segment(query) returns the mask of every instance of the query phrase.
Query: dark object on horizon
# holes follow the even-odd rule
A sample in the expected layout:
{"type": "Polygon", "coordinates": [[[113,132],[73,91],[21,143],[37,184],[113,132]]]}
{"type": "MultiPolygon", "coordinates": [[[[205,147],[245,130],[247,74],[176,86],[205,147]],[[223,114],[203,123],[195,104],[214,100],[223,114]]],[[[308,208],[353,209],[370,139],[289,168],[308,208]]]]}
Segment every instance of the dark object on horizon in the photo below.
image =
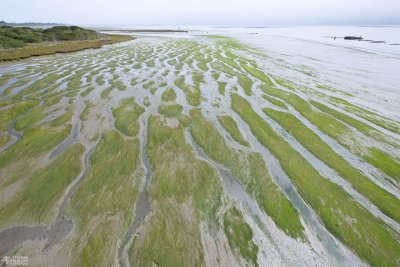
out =
{"type": "Polygon", "coordinates": [[[360,36],[346,36],[345,35],[344,40],[359,40],[360,41],[364,39],[360,36]]]}
{"type": "Polygon", "coordinates": [[[386,43],[386,41],[370,41],[370,43],[386,43]]]}

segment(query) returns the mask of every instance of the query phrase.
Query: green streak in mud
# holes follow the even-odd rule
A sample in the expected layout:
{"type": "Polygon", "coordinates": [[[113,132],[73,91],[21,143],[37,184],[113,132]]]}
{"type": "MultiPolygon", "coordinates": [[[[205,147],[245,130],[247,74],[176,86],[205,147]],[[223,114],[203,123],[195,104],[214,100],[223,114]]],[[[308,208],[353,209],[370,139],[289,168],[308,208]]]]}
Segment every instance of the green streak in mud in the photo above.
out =
{"type": "Polygon", "coordinates": [[[139,143],[137,139],[125,140],[121,134],[114,130],[104,134],[104,138],[98,145],[90,159],[91,168],[88,174],[72,197],[68,207],[68,213],[73,217],[76,224],[76,228],[73,239],[79,246],[73,247],[74,256],[74,265],[87,266],[109,265],[114,265],[114,258],[110,255],[116,255],[118,242],[122,237],[133,218],[133,212],[139,191],[141,178],[139,152],[139,143]]]}
{"type": "Polygon", "coordinates": [[[229,132],[233,139],[244,146],[249,146],[249,144],[243,137],[240,131],[236,122],[232,117],[226,115],[224,116],[218,116],[218,119],[222,126],[229,132]]]}
{"type": "MultiPolygon", "coordinates": [[[[309,120],[323,132],[339,142],[342,145],[350,149],[352,152],[361,157],[372,165],[386,173],[392,175],[395,170],[399,168],[399,164],[392,159],[384,152],[380,151],[378,157],[369,154],[364,152],[362,146],[353,135],[348,125],[325,113],[317,111],[305,100],[293,93],[280,90],[279,89],[267,86],[262,86],[262,88],[266,93],[279,98],[290,104],[302,115],[309,120]]],[[[393,175],[397,176],[399,175],[395,174],[393,175]]]]}
{"type": "Polygon", "coordinates": [[[23,137],[14,145],[8,150],[4,153],[0,155],[0,169],[4,167],[11,162],[20,161],[35,157],[43,156],[43,153],[47,152],[58,144],[67,137],[71,129],[70,125],[61,129],[50,129],[45,126],[40,126],[31,128],[25,132],[23,137]]]}
{"type": "Polygon", "coordinates": [[[311,130],[304,125],[294,116],[288,113],[276,111],[274,110],[266,108],[262,110],[269,116],[279,123],[291,134],[306,148],[317,157],[330,167],[337,171],[340,175],[351,183],[353,188],[365,196],[384,213],[396,221],[400,221],[400,215],[397,211],[397,207],[400,207],[400,202],[397,198],[374,183],[366,177],[358,170],[348,163],[347,161],[337,154],[311,130]]]}
{"type": "Polygon", "coordinates": [[[80,144],[75,144],[52,161],[45,167],[29,175],[28,179],[23,188],[13,199],[0,209],[0,218],[6,221],[10,221],[23,224],[28,222],[35,223],[48,223],[56,214],[55,205],[62,196],[69,184],[77,177],[81,170],[81,163],[80,158],[85,148],[80,144]]]}
{"type": "Polygon", "coordinates": [[[176,79],[175,84],[178,88],[179,88],[185,93],[188,103],[193,106],[199,106],[201,103],[201,95],[200,86],[199,82],[195,82],[194,87],[195,88],[190,88],[190,86],[185,83],[185,79],[184,77],[180,77],[176,79]]]}
{"type": "Polygon", "coordinates": [[[170,118],[173,117],[178,117],[181,113],[183,110],[183,108],[180,104],[168,105],[163,104],[159,106],[158,111],[160,114],[170,118]]]}
{"type": "Polygon", "coordinates": [[[228,146],[224,138],[220,135],[215,127],[202,116],[200,110],[191,110],[191,116],[194,123],[191,127],[190,130],[194,140],[204,151],[210,158],[218,162],[228,168],[267,214],[270,215],[277,225],[289,235],[294,238],[303,238],[303,227],[301,223],[297,212],[289,201],[270,177],[268,169],[262,157],[259,153],[251,153],[247,154],[241,151],[237,151],[228,146]]]}
{"type": "Polygon", "coordinates": [[[390,229],[380,220],[376,218],[347,194],[342,188],[323,177],[296,151],[281,137],[254,111],[249,103],[237,94],[232,94],[232,107],[247,123],[250,127],[252,132],[264,146],[268,148],[278,159],[282,167],[291,179],[294,184],[301,195],[317,213],[328,230],[346,245],[352,249],[360,256],[372,265],[377,266],[396,266],[400,258],[398,252],[400,248],[398,241],[399,235],[390,229]]]}
{"type": "Polygon", "coordinates": [[[143,108],[136,104],[134,98],[128,98],[130,99],[125,99],[121,101],[119,106],[113,110],[113,115],[115,118],[115,127],[124,134],[132,137],[137,135],[139,131],[140,126],[137,120],[144,111],[143,108]]]}
{"type": "Polygon", "coordinates": [[[10,123],[21,115],[38,105],[39,105],[39,101],[33,101],[27,100],[29,101],[21,101],[14,104],[11,108],[0,111],[0,131],[6,132],[10,123]]]}
{"type": "MultiPolygon", "coordinates": [[[[400,163],[396,162],[390,155],[378,149],[374,148],[369,148],[369,154],[364,155],[363,158],[373,166],[377,166],[387,175],[397,181],[400,181],[400,163]]],[[[379,141],[385,141],[382,137],[379,132],[372,127],[336,110],[332,109],[327,106],[315,101],[310,101],[312,104],[322,111],[327,113],[340,120],[354,127],[361,132],[379,141]]]]}
{"type": "Polygon", "coordinates": [[[132,265],[143,266],[152,266],[154,262],[162,266],[199,266],[204,264],[204,254],[200,239],[199,222],[203,221],[214,224],[217,210],[221,204],[222,188],[216,171],[205,162],[196,158],[190,145],[185,142],[182,124],[175,128],[166,127],[156,115],[149,118],[147,152],[149,156],[153,173],[152,181],[149,188],[149,194],[153,203],[157,208],[144,226],[143,231],[147,234],[138,236],[134,241],[130,250],[130,261],[132,265]]]}
{"type": "Polygon", "coordinates": [[[286,105],[282,102],[279,100],[268,95],[263,95],[262,97],[266,100],[275,105],[280,107],[284,109],[287,109],[286,105]]]}
{"type": "Polygon", "coordinates": [[[233,251],[239,251],[243,258],[250,262],[254,266],[258,266],[257,259],[258,250],[258,246],[254,244],[252,240],[253,236],[253,232],[246,222],[244,220],[243,216],[240,211],[236,207],[232,207],[225,213],[223,223],[224,221],[224,229],[225,233],[228,238],[229,244],[233,251]]]}
{"type": "Polygon", "coordinates": [[[176,93],[175,92],[172,88],[168,88],[170,89],[165,90],[162,95],[161,97],[163,101],[167,102],[171,101],[175,101],[177,97],[176,93]]]}
{"type": "Polygon", "coordinates": [[[4,147],[2,146],[5,146],[10,140],[11,139],[10,136],[6,135],[0,135],[0,149],[4,147]]]}

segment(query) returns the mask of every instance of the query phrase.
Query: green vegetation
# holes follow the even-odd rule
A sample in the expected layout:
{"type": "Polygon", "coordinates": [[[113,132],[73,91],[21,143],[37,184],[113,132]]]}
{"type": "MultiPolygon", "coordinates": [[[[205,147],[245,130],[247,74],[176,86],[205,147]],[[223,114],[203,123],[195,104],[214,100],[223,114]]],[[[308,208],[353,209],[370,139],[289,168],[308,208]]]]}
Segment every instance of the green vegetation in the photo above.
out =
{"type": "Polygon", "coordinates": [[[26,159],[43,156],[43,154],[53,148],[63,140],[69,135],[71,129],[70,125],[61,129],[52,129],[45,126],[41,126],[33,127],[25,131],[24,135],[19,141],[3,154],[0,154],[0,169],[4,167],[8,164],[12,162],[20,162],[26,159]]]}
{"type": "Polygon", "coordinates": [[[17,103],[14,104],[11,108],[0,111],[0,131],[6,132],[8,129],[10,123],[14,120],[15,120],[21,115],[30,110],[34,107],[38,105],[40,103],[37,101],[31,101],[27,100],[29,101],[21,101],[17,103]]]}
{"type": "Polygon", "coordinates": [[[165,90],[163,94],[162,95],[162,100],[166,102],[173,101],[175,101],[177,97],[176,93],[175,92],[172,88],[168,88],[170,89],[165,90]]]}
{"type": "Polygon", "coordinates": [[[143,85],[144,90],[145,89],[149,89],[156,83],[154,81],[150,81],[146,83],[143,85]]]}
{"type": "MultiPolygon", "coordinates": [[[[271,259],[262,240],[269,238],[264,226],[246,205],[250,204],[265,215],[282,238],[271,237],[278,246],[290,246],[289,252],[299,249],[305,252],[298,261],[312,264],[316,258],[330,263],[330,257],[315,250],[326,241],[310,237],[301,213],[294,206],[298,204],[286,177],[280,177],[280,167],[287,174],[296,190],[328,231],[372,266],[397,266],[400,261],[400,233],[385,221],[400,222],[398,210],[400,200],[380,187],[380,183],[366,175],[316,134],[298,115],[313,124],[361,159],[382,170],[382,175],[399,187],[399,159],[396,137],[364,120],[365,119],[394,131],[398,123],[328,94],[346,95],[332,88],[306,84],[320,84],[316,75],[311,81],[291,82],[295,77],[269,79],[270,74],[262,71],[267,66],[281,65],[279,57],[269,58],[259,50],[242,44],[232,38],[212,37],[208,40],[166,38],[159,42],[138,41],[83,53],[41,58],[20,63],[7,63],[0,73],[0,149],[8,148],[0,154],[0,231],[20,225],[45,227],[60,226],[55,214],[72,221],[73,229],[60,241],[63,232],[45,231],[40,237],[17,245],[10,253],[30,255],[44,265],[62,260],[67,266],[112,266],[125,259],[121,252],[126,251],[132,266],[197,266],[240,265],[253,266],[271,259]],[[370,203],[383,211],[375,216],[360,204],[360,200],[317,171],[305,156],[292,147],[287,139],[292,137],[346,181],[370,203]],[[253,134],[276,160],[269,163],[270,156],[259,153],[260,147],[252,147],[253,134]],[[267,123],[273,120],[290,134],[279,133],[267,123]],[[49,243],[45,257],[38,256],[45,243],[49,243]],[[287,85],[288,90],[275,88],[275,82],[287,85]],[[244,194],[243,198],[235,199],[235,193],[244,194]],[[253,110],[250,102],[260,106],[253,110]],[[60,210],[60,203],[66,204],[65,209],[60,210]],[[53,247],[54,237],[60,242],[53,247]],[[228,185],[234,179],[233,188],[228,185]],[[318,98],[322,103],[311,101],[318,98]]],[[[0,49],[0,56],[18,54],[16,58],[32,49],[32,55],[46,54],[61,46],[68,50],[75,45],[101,43],[105,35],[98,35],[101,39],[29,43],[21,48],[0,49]]],[[[67,33],[68,28],[58,28],[59,32],[48,33],[53,39],[76,38],[67,33]]],[[[296,261],[290,254],[283,253],[289,262],[296,261]]],[[[294,66],[292,70],[309,71],[302,66],[294,66]]],[[[20,34],[26,39],[30,35],[21,28],[20,34]]],[[[28,229],[18,234],[31,236],[28,229]]]]}
{"type": "Polygon", "coordinates": [[[240,84],[247,96],[248,94],[248,96],[252,95],[252,85],[253,83],[251,79],[246,76],[242,74],[241,73],[238,77],[239,84],[240,84]]]}
{"type": "Polygon", "coordinates": [[[90,114],[91,109],[96,106],[95,105],[95,104],[89,100],[86,100],[85,103],[85,107],[81,114],[80,113],[80,118],[82,121],[86,121],[88,118],[90,114]]]}
{"type": "MultiPolygon", "coordinates": [[[[93,49],[100,48],[106,45],[132,40],[132,37],[124,35],[101,35],[99,39],[91,40],[65,41],[50,43],[46,42],[31,44],[29,44],[21,48],[0,49],[0,61],[7,61],[23,59],[35,56],[39,56],[48,55],[59,53],[67,53],[79,51],[87,49],[93,49]]],[[[21,46],[21,43],[17,44],[14,43],[13,46],[17,45],[21,46]]]]}
{"type": "Polygon", "coordinates": [[[240,151],[235,151],[227,145],[224,139],[210,122],[206,121],[199,110],[191,110],[191,117],[194,122],[190,130],[194,140],[204,151],[210,158],[220,163],[232,171],[232,173],[247,190],[257,201],[262,209],[269,215],[270,215],[277,225],[289,235],[294,238],[303,237],[303,227],[301,223],[297,212],[289,201],[272,180],[264,161],[259,153],[251,153],[247,155],[240,151]]]}
{"type": "Polygon", "coordinates": [[[393,178],[397,181],[400,181],[400,164],[394,160],[387,154],[375,148],[369,148],[369,153],[364,156],[365,159],[373,165],[377,166],[378,165],[379,165],[382,171],[386,174],[393,178]]]}
{"type": "Polygon", "coordinates": [[[103,90],[101,94],[101,97],[104,99],[110,98],[109,97],[111,93],[114,88],[113,86],[109,86],[109,87],[103,90]]]}
{"type": "Polygon", "coordinates": [[[268,95],[263,95],[262,97],[271,103],[284,109],[287,109],[286,105],[282,102],[279,100],[268,95]]]}
{"type": "Polygon", "coordinates": [[[96,79],[96,82],[99,86],[103,86],[105,83],[104,78],[104,74],[99,75],[96,79]]]}
{"type": "Polygon", "coordinates": [[[282,167],[291,179],[300,194],[318,214],[328,230],[344,243],[351,248],[364,259],[372,265],[377,266],[396,266],[400,259],[398,254],[399,246],[398,240],[399,236],[385,226],[383,222],[376,218],[370,213],[355,201],[340,187],[324,178],[296,151],[281,137],[253,110],[248,102],[237,94],[232,94],[232,107],[249,125],[253,133],[263,145],[269,149],[278,159],[282,167]]]}
{"type": "Polygon", "coordinates": [[[121,101],[119,106],[113,110],[113,115],[115,118],[115,127],[124,134],[128,136],[135,136],[138,134],[140,126],[137,120],[144,111],[143,108],[136,104],[134,98],[128,98],[130,99],[125,99],[121,101]]]}
{"type": "Polygon", "coordinates": [[[343,106],[345,110],[358,116],[375,124],[379,126],[395,133],[400,133],[400,127],[398,123],[392,122],[382,116],[371,111],[354,105],[343,99],[335,97],[329,97],[329,98],[335,105],[339,104],[343,106]]]}
{"type": "Polygon", "coordinates": [[[231,76],[237,76],[237,72],[235,71],[229,66],[220,62],[211,62],[210,64],[211,66],[214,70],[222,72],[227,74],[231,76]]]}
{"type": "Polygon", "coordinates": [[[227,83],[226,82],[222,82],[218,81],[218,91],[223,97],[225,94],[226,87],[227,83]]]}
{"type": "Polygon", "coordinates": [[[218,119],[222,126],[229,132],[233,139],[244,146],[249,146],[249,144],[243,137],[240,131],[236,122],[232,117],[226,115],[224,116],[218,116],[218,119]]]}
{"type": "Polygon", "coordinates": [[[47,114],[45,113],[44,112],[45,107],[41,106],[29,112],[17,121],[15,125],[15,129],[18,131],[21,131],[28,127],[33,125],[37,122],[46,117],[47,114]]]}
{"type": "MultiPolygon", "coordinates": [[[[329,107],[321,103],[311,100],[310,103],[322,111],[336,118],[341,121],[350,125],[354,127],[358,130],[366,135],[376,139],[380,141],[382,138],[380,134],[380,132],[371,126],[356,119],[329,107]]],[[[387,127],[382,127],[385,128],[387,127]]]]}
{"type": "Polygon", "coordinates": [[[18,27],[2,26],[0,29],[0,46],[3,48],[18,48],[26,46],[26,44],[31,43],[40,43],[46,41],[64,41],[87,40],[91,40],[98,39],[99,35],[96,31],[84,29],[76,26],[56,26],[51,28],[43,29],[35,29],[27,27],[18,27]]]}
{"type": "Polygon", "coordinates": [[[204,263],[202,246],[200,242],[199,221],[204,220],[211,222],[215,220],[215,214],[220,204],[222,193],[222,188],[216,171],[205,162],[196,158],[190,145],[185,142],[182,125],[176,128],[171,128],[163,124],[159,118],[152,115],[149,119],[147,152],[149,156],[153,172],[152,180],[149,189],[150,198],[157,208],[144,226],[145,235],[140,235],[134,240],[130,252],[130,260],[132,265],[143,266],[152,266],[155,261],[161,266],[198,266],[204,263]]]}
{"type": "Polygon", "coordinates": [[[94,266],[103,265],[112,265],[114,262],[114,257],[109,257],[116,254],[118,240],[126,230],[133,218],[133,212],[140,186],[140,173],[134,173],[140,168],[139,159],[139,143],[137,139],[125,140],[116,130],[105,133],[104,138],[95,150],[90,159],[91,167],[90,171],[72,197],[68,207],[68,213],[72,215],[77,225],[74,235],[75,241],[81,245],[75,248],[74,265],[94,266]]]}
{"type": "Polygon", "coordinates": [[[388,175],[393,173],[393,171],[398,170],[399,166],[390,156],[383,152],[379,152],[379,157],[376,152],[372,155],[364,153],[360,143],[354,138],[350,139],[351,131],[347,125],[326,114],[313,109],[309,103],[294,93],[283,91],[272,87],[262,86],[263,90],[267,93],[284,100],[293,106],[298,112],[309,120],[323,132],[339,142],[339,143],[348,148],[368,162],[388,175]]]}
{"type": "Polygon", "coordinates": [[[82,91],[80,95],[83,97],[87,97],[85,96],[90,95],[88,94],[96,88],[92,86],[88,88],[83,91],[82,91]]]}
{"type": "Polygon", "coordinates": [[[5,135],[0,135],[0,149],[4,148],[2,147],[4,146],[9,142],[11,138],[9,137],[11,136],[5,135]]]}
{"type": "Polygon", "coordinates": [[[273,84],[267,75],[262,71],[254,68],[245,64],[240,65],[250,74],[256,78],[269,85],[273,85],[273,84]]]}
{"type": "Polygon", "coordinates": [[[28,222],[40,223],[49,222],[55,215],[55,205],[71,182],[77,177],[81,170],[81,165],[80,158],[85,148],[80,144],[75,144],[51,162],[45,167],[35,172],[30,174],[21,192],[14,197],[7,205],[0,208],[0,219],[4,220],[26,224],[28,222]]]}
{"type": "Polygon", "coordinates": [[[198,82],[196,83],[195,84],[194,88],[192,89],[185,83],[185,79],[184,77],[180,77],[175,80],[175,85],[179,88],[186,94],[186,98],[189,104],[193,106],[197,106],[201,104],[201,95],[200,86],[198,82]]]}
{"type": "Polygon", "coordinates": [[[395,220],[400,222],[400,215],[395,208],[400,206],[400,201],[393,195],[383,189],[366,177],[358,170],[337,154],[311,130],[304,125],[294,116],[288,113],[276,111],[274,110],[265,108],[263,111],[269,116],[279,123],[291,134],[306,148],[317,157],[326,163],[330,167],[337,171],[339,175],[348,180],[352,184],[353,188],[365,196],[384,213],[395,220]]]}
{"type": "Polygon", "coordinates": [[[66,111],[64,114],[58,117],[49,123],[52,127],[56,127],[63,126],[69,123],[70,123],[71,119],[72,119],[72,115],[73,115],[71,111],[66,111]]]}
{"type": "Polygon", "coordinates": [[[159,106],[158,111],[160,114],[170,118],[173,117],[178,117],[181,113],[183,111],[183,107],[182,106],[178,104],[168,105],[163,104],[159,106]]]}
{"type": "Polygon", "coordinates": [[[224,231],[228,239],[230,247],[234,251],[239,251],[243,258],[255,266],[258,266],[257,262],[258,246],[254,244],[252,240],[253,236],[253,233],[250,227],[246,224],[242,215],[238,209],[234,207],[232,207],[225,213],[224,218],[224,231]]]}

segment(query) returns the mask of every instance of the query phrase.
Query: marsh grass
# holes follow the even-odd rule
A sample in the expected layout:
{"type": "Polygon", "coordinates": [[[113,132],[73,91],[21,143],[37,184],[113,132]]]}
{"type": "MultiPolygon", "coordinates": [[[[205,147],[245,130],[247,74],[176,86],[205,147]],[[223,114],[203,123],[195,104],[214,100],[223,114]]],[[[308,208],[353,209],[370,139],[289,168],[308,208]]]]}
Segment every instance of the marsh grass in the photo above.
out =
{"type": "Polygon", "coordinates": [[[215,127],[202,116],[201,111],[197,109],[191,111],[191,116],[193,123],[189,130],[194,140],[204,151],[210,158],[228,168],[249,193],[259,204],[262,209],[274,220],[278,227],[285,231],[289,235],[294,238],[303,238],[303,227],[301,223],[297,212],[289,201],[272,180],[267,167],[264,161],[259,153],[254,153],[246,154],[241,151],[237,151],[228,146],[224,138],[220,135],[215,127]]]}
{"type": "Polygon", "coordinates": [[[96,83],[100,86],[103,86],[105,84],[104,75],[105,74],[100,74],[102,75],[97,76],[96,81],[95,79],[96,83]]]}
{"type": "MultiPolygon", "coordinates": [[[[371,126],[343,113],[329,107],[323,104],[316,101],[311,100],[310,103],[314,106],[318,108],[320,110],[336,118],[339,120],[352,126],[358,130],[366,135],[378,140],[379,141],[382,139],[379,131],[374,128],[371,126]]],[[[375,120],[372,122],[384,128],[387,128],[386,124],[380,123],[377,124],[375,120]]],[[[396,132],[396,129],[392,129],[393,132],[396,132]]],[[[367,112],[363,111],[361,112],[365,113],[367,112]]],[[[367,116],[362,116],[365,117],[367,116]]]]}
{"type": "Polygon", "coordinates": [[[398,134],[400,133],[400,127],[398,123],[393,123],[395,122],[388,121],[388,119],[376,113],[361,107],[354,105],[343,99],[335,97],[329,97],[329,98],[333,104],[338,105],[342,105],[346,111],[350,112],[381,127],[398,134]]]}
{"type": "Polygon", "coordinates": [[[165,90],[162,95],[161,97],[163,101],[167,102],[171,101],[175,101],[177,97],[176,93],[175,92],[172,88],[168,88],[170,89],[165,90]]]}
{"type": "Polygon", "coordinates": [[[374,217],[373,215],[354,200],[339,186],[322,177],[310,164],[281,137],[253,110],[248,102],[237,94],[232,94],[232,107],[248,124],[252,132],[263,145],[268,148],[279,161],[283,169],[291,179],[300,194],[304,199],[317,213],[327,229],[347,246],[348,246],[364,259],[372,265],[379,266],[396,266],[400,258],[398,253],[399,247],[398,241],[399,235],[390,229],[380,220],[374,217]]]}
{"type": "Polygon", "coordinates": [[[258,69],[252,67],[246,64],[242,64],[241,66],[251,75],[256,78],[265,83],[269,85],[273,85],[273,84],[268,76],[262,71],[258,69]]]}
{"type": "Polygon", "coordinates": [[[263,98],[273,104],[284,109],[287,109],[286,105],[282,102],[279,100],[268,95],[262,95],[263,98]]]}
{"type": "Polygon", "coordinates": [[[177,104],[169,105],[167,105],[163,104],[159,106],[158,111],[161,115],[168,117],[168,118],[177,117],[182,113],[183,109],[182,105],[177,104]]]}
{"type": "Polygon", "coordinates": [[[89,266],[87,265],[99,264],[112,265],[114,262],[114,258],[108,256],[116,255],[117,247],[117,242],[122,238],[123,234],[132,220],[135,203],[139,192],[140,178],[140,173],[134,174],[140,170],[139,157],[139,143],[137,139],[125,140],[121,134],[114,130],[105,133],[104,138],[98,145],[90,159],[91,168],[87,176],[72,197],[68,207],[68,213],[73,216],[76,226],[75,240],[81,245],[75,249],[75,264],[89,266]]]}
{"type": "Polygon", "coordinates": [[[45,111],[46,107],[44,106],[40,106],[32,110],[16,121],[15,128],[17,131],[21,131],[33,125],[43,119],[48,115],[45,111]]]}
{"type": "Polygon", "coordinates": [[[86,89],[80,93],[80,96],[85,97],[88,95],[90,95],[88,94],[96,88],[92,86],[90,86],[90,87],[86,89]]]}
{"type": "Polygon", "coordinates": [[[240,85],[243,89],[246,94],[246,95],[251,96],[252,94],[252,87],[253,83],[251,79],[246,76],[242,74],[241,73],[238,77],[238,81],[240,85]]]}
{"type": "Polygon", "coordinates": [[[67,53],[79,51],[87,49],[92,49],[101,48],[102,46],[132,40],[132,37],[123,35],[104,35],[104,37],[98,40],[67,41],[54,42],[48,43],[30,44],[23,48],[7,49],[0,51],[0,61],[4,61],[17,60],[37,56],[49,55],[59,53],[67,53]]]}
{"type": "Polygon", "coordinates": [[[400,164],[396,161],[390,157],[391,156],[387,154],[378,149],[371,147],[373,148],[369,148],[369,153],[364,156],[364,159],[370,163],[372,165],[379,166],[383,172],[392,178],[398,183],[400,180],[400,164]]]}
{"type": "MultiPolygon", "coordinates": [[[[361,149],[355,149],[351,147],[348,142],[351,141],[347,137],[352,135],[348,125],[327,114],[314,109],[312,107],[308,102],[297,95],[293,93],[284,91],[264,85],[262,88],[266,93],[284,100],[290,104],[302,115],[309,120],[323,132],[337,141],[342,145],[346,147],[372,165],[389,175],[394,175],[393,179],[397,180],[396,176],[399,175],[392,173],[399,169],[399,165],[384,152],[379,152],[379,157],[377,153],[372,155],[366,153],[361,149]]],[[[353,146],[360,147],[361,146],[356,140],[352,140],[353,146]]],[[[341,118],[346,115],[342,115],[341,118]]]]}
{"type": "Polygon", "coordinates": [[[0,154],[0,169],[4,167],[11,162],[20,161],[34,157],[38,157],[43,156],[43,153],[47,152],[52,148],[53,148],[68,136],[72,127],[68,125],[60,129],[51,129],[45,125],[39,126],[33,127],[25,131],[23,137],[19,141],[3,154],[0,154]]]}
{"type": "Polygon", "coordinates": [[[225,82],[218,81],[218,92],[223,96],[225,96],[225,94],[227,83],[225,82]]]}
{"type": "Polygon", "coordinates": [[[223,116],[218,116],[218,119],[221,124],[230,134],[233,139],[244,146],[249,146],[249,144],[243,137],[241,133],[235,120],[231,117],[226,115],[221,115],[223,116]]]}
{"type": "Polygon", "coordinates": [[[240,211],[236,207],[232,207],[225,213],[223,222],[224,224],[224,231],[228,239],[229,244],[233,252],[234,251],[238,251],[243,258],[254,266],[258,266],[257,259],[258,250],[258,246],[252,241],[253,237],[253,231],[244,220],[243,216],[240,211]]]}
{"type": "Polygon", "coordinates": [[[10,108],[0,111],[0,131],[6,132],[8,129],[9,125],[21,115],[30,110],[36,106],[39,105],[39,101],[29,100],[25,101],[20,101],[16,103],[10,108]]]}
{"type": "Polygon", "coordinates": [[[92,101],[88,100],[86,100],[85,103],[85,107],[81,114],[80,113],[80,117],[81,121],[86,121],[88,118],[90,114],[92,108],[96,106],[92,101]]]}
{"type": "Polygon", "coordinates": [[[147,152],[149,156],[153,172],[152,181],[149,188],[149,195],[157,209],[146,224],[143,230],[146,234],[136,238],[130,250],[130,258],[131,264],[142,266],[150,266],[154,261],[161,266],[193,266],[202,265],[204,261],[204,253],[200,241],[199,222],[203,220],[211,222],[215,221],[215,213],[220,204],[222,193],[222,187],[215,170],[205,162],[196,158],[190,145],[185,142],[182,124],[176,128],[171,128],[163,124],[158,117],[152,115],[149,119],[147,152]]]}
{"type": "Polygon", "coordinates": [[[82,169],[80,158],[85,148],[80,144],[75,144],[52,161],[46,166],[32,173],[28,174],[28,178],[22,189],[13,199],[0,209],[0,217],[7,221],[8,220],[19,223],[44,223],[49,222],[55,215],[55,206],[68,186],[78,175],[82,169]]]}
{"type": "Polygon", "coordinates": [[[366,177],[358,170],[348,163],[347,161],[337,154],[311,130],[308,128],[299,120],[291,114],[277,111],[266,108],[262,110],[280,124],[291,134],[306,148],[313,154],[324,162],[330,167],[337,171],[339,175],[340,175],[351,183],[353,188],[359,192],[367,198],[384,213],[396,221],[400,221],[400,215],[395,208],[400,206],[400,201],[393,195],[383,189],[366,177]]]}
{"type": "Polygon", "coordinates": [[[185,78],[183,77],[178,77],[175,81],[175,85],[179,88],[185,93],[188,103],[193,106],[197,106],[201,104],[201,95],[200,86],[199,82],[196,82],[194,86],[194,88],[190,88],[185,82],[185,78]]]}
{"type": "Polygon", "coordinates": [[[72,111],[68,110],[64,112],[65,113],[53,120],[49,122],[49,125],[53,127],[57,127],[64,126],[70,123],[72,119],[73,114],[72,111]]]}
{"type": "Polygon", "coordinates": [[[137,135],[139,131],[140,126],[137,120],[138,120],[139,116],[144,112],[144,109],[135,102],[134,98],[128,98],[130,99],[125,99],[121,101],[119,106],[113,110],[113,115],[115,118],[115,127],[124,134],[132,137],[137,135]]]}
{"type": "Polygon", "coordinates": [[[0,149],[4,148],[2,147],[4,146],[10,141],[11,137],[7,135],[0,135],[0,149]]]}

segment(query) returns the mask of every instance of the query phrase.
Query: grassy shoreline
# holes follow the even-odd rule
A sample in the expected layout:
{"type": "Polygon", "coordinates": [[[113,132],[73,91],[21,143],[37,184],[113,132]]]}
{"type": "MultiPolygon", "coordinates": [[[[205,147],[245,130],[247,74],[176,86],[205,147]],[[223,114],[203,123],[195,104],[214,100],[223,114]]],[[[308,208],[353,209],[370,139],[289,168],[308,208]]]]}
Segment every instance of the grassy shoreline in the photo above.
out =
{"type": "Polygon", "coordinates": [[[134,37],[125,35],[118,35],[110,34],[108,35],[104,35],[100,38],[96,40],[62,41],[30,44],[25,47],[20,48],[16,48],[6,49],[0,50],[0,63],[3,62],[19,60],[28,58],[32,57],[41,56],[51,55],[59,53],[68,53],[80,51],[88,49],[97,49],[107,45],[123,42],[129,41],[134,39],[134,37]]]}

